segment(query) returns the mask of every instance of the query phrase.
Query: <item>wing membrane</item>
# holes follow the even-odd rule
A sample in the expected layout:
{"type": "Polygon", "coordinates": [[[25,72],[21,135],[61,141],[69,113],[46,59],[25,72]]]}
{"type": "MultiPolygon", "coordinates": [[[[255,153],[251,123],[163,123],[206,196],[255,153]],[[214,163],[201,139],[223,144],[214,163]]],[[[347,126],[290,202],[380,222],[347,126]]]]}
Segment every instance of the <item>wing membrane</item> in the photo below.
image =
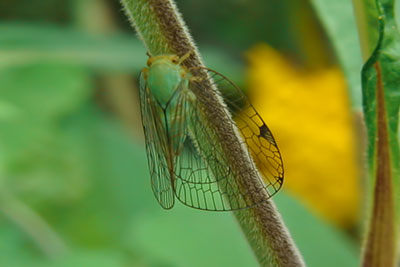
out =
{"type": "Polygon", "coordinates": [[[188,100],[188,111],[186,117],[188,124],[185,150],[182,156],[176,158],[175,174],[176,178],[175,183],[175,195],[185,205],[195,208],[205,210],[219,211],[236,209],[240,208],[239,201],[233,193],[238,188],[232,188],[236,185],[231,178],[231,172],[221,153],[221,149],[220,144],[216,142],[215,133],[205,119],[201,109],[198,107],[199,103],[188,100]]]}
{"type": "MultiPolygon", "coordinates": [[[[250,189],[243,185],[247,182],[240,178],[242,174],[234,173],[223,153],[223,149],[215,130],[215,126],[209,124],[203,104],[195,98],[190,88],[196,86],[201,87],[202,83],[189,81],[189,88],[184,88],[186,83],[181,84],[165,107],[161,106],[153,97],[143,81],[144,86],[140,88],[141,97],[142,117],[146,140],[146,147],[151,175],[152,189],[159,203],[165,208],[171,208],[174,204],[174,196],[185,205],[198,209],[215,211],[238,210],[256,205],[266,200],[279,190],[283,182],[283,166],[281,156],[278,148],[270,130],[239,88],[222,75],[210,70],[203,69],[203,75],[210,75],[214,80],[216,86],[232,93],[226,102],[232,114],[236,120],[236,124],[243,137],[242,143],[247,145],[249,154],[260,169],[265,180],[250,189]],[[264,191],[268,197],[261,199],[253,198],[254,192],[264,191]]],[[[254,172],[258,171],[252,161],[254,172]]],[[[206,88],[197,88],[198,91],[206,88]]]]}
{"type": "MultiPolygon", "coordinates": [[[[176,178],[175,185],[175,195],[184,204],[194,208],[217,211],[236,210],[254,206],[275,194],[281,187],[283,180],[283,166],[279,150],[270,130],[239,88],[238,88],[225,77],[211,70],[207,70],[208,74],[212,76],[217,86],[233,91],[235,98],[230,98],[227,103],[232,113],[236,118],[237,126],[243,137],[243,142],[248,146],[248,152],[259,167],[266,183],[261,183],[252,189],[244,189],[239,178],[240,174],[235,174],[222,154],[222,149],[213,126],[208,124],[202,104],[198,101],[186,100],[189,105],[185,114],[188,126],[186,150],[185,156],[176,158],[175,173],[176,178]],[[265,191],[269,197],[261,200],[252,198],[253,191],[265,191]]],[[[193,82],[189,86],[201,86],[201,83],[193,82]]]]}
{"type": "Polygon", "coordinates": [[[236,122],[236,124],[245,142],[252,157],[264,178],[265,187],[271,197],[273,195],[282,187],[284,175],[283,162],[279,149],[273,136],[269,128],[241,90],[227,78],[221,74],[207,68],[208,75],[214,80],[215,85],[223,91],[225,97],[224,99],[228,107],[236,122]]]}
{"type": "Polygon", "coordinates": [[[140,82],[140,94],[141,114],[145,137],[146,149],[151,180],[151,187],[156,198],[162,207],[166,209],[171,209],[174,205],[175,200],[171,182],[170,173],[168,167],[168,162],[167,158],[168,154],[168,143],[166,134],[162,109],[151,94],[141,73],[140,82]]]}

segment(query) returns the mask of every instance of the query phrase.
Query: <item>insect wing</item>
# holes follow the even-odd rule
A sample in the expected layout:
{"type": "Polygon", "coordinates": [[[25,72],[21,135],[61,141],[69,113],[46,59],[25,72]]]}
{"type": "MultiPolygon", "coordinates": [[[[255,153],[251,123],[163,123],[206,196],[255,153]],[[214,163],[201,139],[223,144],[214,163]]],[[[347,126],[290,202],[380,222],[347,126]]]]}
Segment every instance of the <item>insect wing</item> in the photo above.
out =
{"type": "Polygon", "coordinates": [[[184,149],[180,155],[175,158],[175,194],[179,201],[188,206],[202,210],[219,211],[239,209],[244,207],[236,197],[231,193],[237,190],[237,186],[231,178],[231,170],[228,168],[222,153],[221,145],[216,141],[215,134],[212,127],[207,123],[198,102],[192,98],[187,98],[185,102],[186,104],[186,119],[187,129],[184,149]]]}
{"type": "Polygon", "coordinates": [[[207,69],[208,74],[212,79],[216,87],[223,91],[224,100],[227,105],[246,144],[250,154],[256,164],[264,179],[265,188],[270,197],[276,193],[282,187],[284,175],[283,162],[279,149],[273,136],[269,128],[256,110],[249,101],[245,94],[231,81],[223,75],[213,70],[207,69]]]}
{"type": "Polygon", "coordinates": [[[151,94],[142,72],[140,79],[140,96],[141,116],[144,130],[147,156],[150,173],[151,183],[152,189],[155,196],[158,201],[163,208],[168,209],[173,208],[175,200],[170,177],[170,173],[168,169],[168,145],[166,131],[163,121],[165,121],[163,117],[162,109],[151,94]]]}
{"type": "MultiPolygon", "coordinates": [[[[218,140],[215,126],[210,125],[205,115],[204,106],[198,101],[192,98],[185,101],[188,105],[186,116],[188,132],[187,133],[185,153],[175,159],[175,195],[183,204],[197,209],[219,211],[244,209],[261,203],[252,201],[248,191],[244,192],[237,177],[224,157],[222,145],[218,140]]],[[[247,145],[249,155],[251,155],[264,177],[264,181],[256,190],[266,192],[268,197],[261,201],[265,201],[279,190],[283,182],[283,166],[280,153],[272,134],[267,126],[239,88],[237,87],[225,77],[207,68],[207,73],[214,79],[215,85],[233,92],[235,97],[227,101],[229,108],[237,121],[237,127],[243,136],[243,142],[247,145]]],[[[201,83],[194,82],[189,84],[189,88],[195,86],[201,86],[201,83]]],[[[205,88],[197,88],[197,90],[205,90],[205,88]]]]}

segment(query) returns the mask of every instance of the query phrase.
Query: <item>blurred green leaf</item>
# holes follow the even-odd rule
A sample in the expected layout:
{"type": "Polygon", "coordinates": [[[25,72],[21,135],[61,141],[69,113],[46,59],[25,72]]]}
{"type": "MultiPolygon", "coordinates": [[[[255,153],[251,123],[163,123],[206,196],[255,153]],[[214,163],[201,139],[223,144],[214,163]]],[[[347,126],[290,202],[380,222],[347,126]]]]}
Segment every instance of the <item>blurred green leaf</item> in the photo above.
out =
{"type": "Polygon", "coordinates": [[[351,3],[346,0],[327,1],[325,0],[313,0],[311,1],[333,45],[340,63],[348,81],[350,95],[353,107],[358,110],[361,110],[361,86],[360,73],[362,65],[362,60],[356,24],[351,3]]]}
{"type": "Polygon", "coordinates": [[[79,107],[83,102],[89,98],[91,84],[86,73],[82,69],[70,66],[34,64],[25,66],[9,68],[0,70],[0,96],[1,100],[0,107],[10,110],[0,117],[0,144],[2,148],[0,158],[5,169],[6,184],[17,191],[29,192],[35,187],[37,195],[43,197],[54,194],[59,196],[60,192],[75,195],[74,191],[69,193],[69,188],[64,186],[62,182],[80,181],[78,173],[73,171],[78,168],[71,169],[71,164],[75,164],[77,157],[69,158],[70,151],[58,136],[61,134],[55,124],[58,119],[79,107]],[[65,180],[52,178],[62,176],[65,180]]]}
{"type": "Polygon", "coordinates": [[[46,118],[51,119],[55,117],[64,115],[78,107],[85,100],[89,98],[91,82],[85,71],[78,67],[58,64],[34,64],[4,69],[0,69],[0,97],[3,101],[13,105],[15,109],[20,111],[20,116],[29,114],[31,118],[46,118]]]}
{"type": "Polygon", "coordinates": [[[133,225],[132,232],[128,237],[137,247],[142,249],[145,254],[150,255],[154,255],[168,262],[172,263],[172,266],[257,266],[257,262],[252,253],[238,227],[229,213],[216,213],[193,210],[178,203],[172,211],[155,213],[150,216],[143,217],[133,225]]]}
{"type": "Polygon", "coordinates": [[[99,36],[100,35],[92,35],[69,28],[65,28],[47,25],[40,25],[17,23],[12,24],[3,22],[0,26],[0,59],[1,57],[0,67],[15,66],[36,62],[50,63],[77,64],[86,66],[98,70],[116,71],[114,70],[125,71],[138,70],[142,68],[147,59],[144,48],[138,40],[131,35],[116,34],[99,36]]]}

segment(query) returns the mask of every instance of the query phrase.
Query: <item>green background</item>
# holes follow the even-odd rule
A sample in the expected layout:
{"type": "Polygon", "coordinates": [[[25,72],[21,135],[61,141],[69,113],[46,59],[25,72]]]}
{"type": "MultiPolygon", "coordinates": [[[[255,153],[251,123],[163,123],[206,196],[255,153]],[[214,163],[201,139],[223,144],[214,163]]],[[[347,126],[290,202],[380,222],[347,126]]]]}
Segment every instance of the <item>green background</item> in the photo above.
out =
{"type": "MultiPolygon", "coordinates": [[[[89,1],[20,0],[0,2],[0,266],[258,266],[256,261],[231,213],[216,213],[193,210],[178,204],[170,211],[163,210],[155,200],[151,191],[137,103],[137,78],[146,61],[146,51],[131,28],[118,1],[89,1]],[[119,87],[118,82],[124,85],[124,90],[119,87]],[[123,101],[128,96],[128,105],[123,101]]],[[[259,42],[266,42],[293,58],[298,64],[310,67],[333,64],[337,61],[327,36],[310,5],[305,1],[242,1],[236,0],[210,1],[182,0],[177,2],[208,66],[222,72],[243,87],[245,64],[242,57],[244,51],[259,42]],[[298,28],[303,16],[318,34],[325,57],[317,59],[307,52],[307,44],[301,37],[304,31],[298,28]]],[[[315,217],[296,200],[282,191],[274,199],[308,266],[358,266],[358,245],[346,234],[315,217]]]]}

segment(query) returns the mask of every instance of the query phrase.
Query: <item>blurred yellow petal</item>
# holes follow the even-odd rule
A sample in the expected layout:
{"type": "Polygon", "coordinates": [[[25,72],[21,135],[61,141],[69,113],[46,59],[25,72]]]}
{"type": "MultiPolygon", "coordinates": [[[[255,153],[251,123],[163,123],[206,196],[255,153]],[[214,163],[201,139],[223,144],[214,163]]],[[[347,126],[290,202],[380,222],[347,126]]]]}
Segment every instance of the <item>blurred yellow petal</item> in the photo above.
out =
{"type": "Polygon", "coordinates": [[[332,222],[342,227],[350,227],[357,221],[360,193],[359,177],[360,173],[357,158],[357,149],[352,116],[344,77],[339,69],[334,67],[310,72],[299,71],[274,50],[266,45],[258,45],[247,53],[249,64],[248,76],[250,97],[253,104],[267,123],[274,135],[282,154],[285,170],[285,176],[284,189],[301,199],[310,209],[332,222]]]}

